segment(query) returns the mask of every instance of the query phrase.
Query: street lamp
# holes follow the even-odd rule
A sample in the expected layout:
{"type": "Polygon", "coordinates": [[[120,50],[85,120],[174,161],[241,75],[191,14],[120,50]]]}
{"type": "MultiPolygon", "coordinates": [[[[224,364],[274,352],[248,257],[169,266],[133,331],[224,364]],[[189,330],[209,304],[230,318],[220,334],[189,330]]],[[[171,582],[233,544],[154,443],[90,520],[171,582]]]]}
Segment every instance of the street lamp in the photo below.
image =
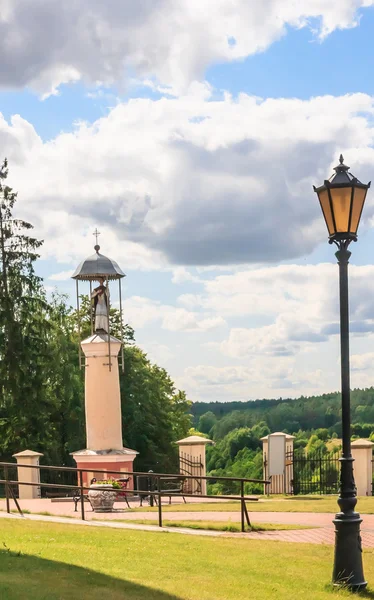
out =
{"type": "Polygon", "coordinates": [[[351,253],[348,249],[350,243],[357,240],[357,232],[370,181],[366,186],[349,172],[349,167],[343,164],[343,156],[341,155],[339,165],[334,168],[335,174],[321,186],[314,189],[318,196],[329,234],[329,244],[334,243],[338,249],[335,255],[339,265],[340,313],[341,365],[342,414],[342,450],[338,504],[340,508],[334,519],[335,529],[335,550],[333,574],[333,583],[337,585],[346,585],[353,590],[364,589],[367,585],[363,572],[360,527],[362,520],[359,514],[354,510],[357,502],[357,497],[353,471],[353,459],[351,453],[350,392],[349,343],[348,270],[348,264],[351,253]]]}

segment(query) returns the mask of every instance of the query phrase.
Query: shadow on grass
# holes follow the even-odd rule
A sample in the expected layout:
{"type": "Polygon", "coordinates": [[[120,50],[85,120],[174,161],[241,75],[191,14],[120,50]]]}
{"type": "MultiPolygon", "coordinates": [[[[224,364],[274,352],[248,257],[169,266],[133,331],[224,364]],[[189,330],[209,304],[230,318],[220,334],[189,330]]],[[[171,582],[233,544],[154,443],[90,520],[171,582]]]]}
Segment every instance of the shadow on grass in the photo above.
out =
{"type": "Polygon", "coordinates": [[[347,586],[341,585],[343,586],[335,586],[331,583],[325,585],[325,590],[328,592],[332,592],[335,597],[341,597],[340,592],[346,592],[345,597],[351,596],[353,600],[355,598],[360,598],[374,600],[374,592],[372,589],[368,589],[360,591],[356,591],[350,590],[347,586]]]}
{"type": "MultiPolygon", "coordinates": [[[[8,550],[0,550],[0,598],[10,600],[19,600],[27,598],[29,600],[71,600],[76,597],[82,600],[101,600],[106,596],[112,600],[183,600],[181,598],[156,589],[107,575],[88,569],[65,563],[44,559],[37,556],[17,553],[8,550]]],[[[122,573],[126,574],[126,565],[124,564],[122,573]]],[[[147,580],[145,564],[144,575],[144,580],[147,580]]]]}
{"type": "Polygon", "coordinates": [[[374,599],[374,591],[372,590],[365,590],[360,592],[356,595],[360,598],[374,599]]]}

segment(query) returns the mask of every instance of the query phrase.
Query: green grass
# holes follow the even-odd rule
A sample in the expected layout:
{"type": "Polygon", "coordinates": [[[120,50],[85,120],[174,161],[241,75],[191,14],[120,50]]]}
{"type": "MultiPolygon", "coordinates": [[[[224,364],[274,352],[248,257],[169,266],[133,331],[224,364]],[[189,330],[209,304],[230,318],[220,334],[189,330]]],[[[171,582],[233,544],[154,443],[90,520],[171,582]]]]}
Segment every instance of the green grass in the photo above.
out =
{"type": "MultiPolygon", "coordinates": [[[[337,496],[294,496],[292,497],[277,497],[273,499],[262,499],[256,502],[247,502],[247,507],[249,512],[301,512],[326,513],[334,513],[338,511],[337,496]]],[[[194,503],[167,505],[162,504],[162,512],[204,512],[208,511],[217,512],[225,511],[232,512],[240,512],[240,501],[222,501],[220,502],[194,503]]],[[[358,499],[357,510],[363,514],[374,514],[374,497],[361,497],[358,499]]],[[[157,508],[144,507],[132,509],[136,511],[157,511],[157,508]]]]}
{"type": "MultiPolygon", "coordinates": [[[[192,521],[186,520],[177,521],[163,520],[163,527],[186,528],[201,530],[223,531],[232,532],[241,532],[241,524],[234,522],[221,522],[202,520],[196,520],[192,521]]],[[[289,530],[308,529],[312,527],[305,526],[281,524],[274,524],[262,523],[260,524],[252,523],[250,527],[246,526],[246,531],[262,531],[289,530]]],[[[143,525],[154,525],[158,526],[158,520],[140,519],[134,520],[115,520],[121,522],[142,524],[143,525]]]]}
{"type": "MultiPolygon", "coordinates": [[[[329,584],[333,555],[332,546],[284,543],[227,538],[206,538],[170,533],[154,533],[94,527],[2,519],[0,539],[0,591],[1,600],[101,600],[106,597],[115,600],[261,600],[329,600],[352,597],[347,591],[335,592],[329,584]]],[[[374,555],[372,551],[364,551],[365,576],[374,583],[374,555]]],[[[374,590],[365,596],[374,599],[374,590]]]]}

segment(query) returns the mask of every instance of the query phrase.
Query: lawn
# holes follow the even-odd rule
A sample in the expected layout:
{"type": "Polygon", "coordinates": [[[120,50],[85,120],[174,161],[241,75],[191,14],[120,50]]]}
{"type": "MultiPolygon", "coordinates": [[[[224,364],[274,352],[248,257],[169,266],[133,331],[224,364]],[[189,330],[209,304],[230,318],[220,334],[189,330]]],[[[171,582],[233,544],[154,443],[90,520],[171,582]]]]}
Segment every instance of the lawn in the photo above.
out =
{"type": "MultiPolygon", "coordinates": [[[[247,502],[248,512],[297,512],[332,513],[338,512],[337,496],[294,496],[290,497],[277,497],[273,499],[261,499],[256,502],[247,502]]],[[[183,512],[227,511],[240,512],[240,501],[221,501],[223,502],[195,503],[189,502],[186,504],[162,505],[162,511],[183,512]]],[[[368,497],[359,497],[357,506],[357,510],[363,514],[374,514],[374,497],[370,496],[368,497]]],[[[157,508],[143,507],[132,510],[143,511],[157,511],[157,508]]]]}
{"type": "MultiPolygon", "coordinates": [[[[100,600],[107,598],[119,600],[287,600],[294,598],[305,600],[324,600],[351,597],[347,592],[336,593],[328,583],[331,573],[333,547],[325,546],[234,539],[207,538],[170,533],[154,533],[83,526],[1,519],[0,580],[0,598],[6,600],[100,600]]],[[[374,553],[365,550],[364,554],[366,577],[374,583],[374,553]]],[[[374,598],[373,590],[366,597],[374,598]]]]}
{"type": "MultiPolygon", "coordinates": [[[[186,528],[201,530],[223,531],[232,532],[241,532],[241,524],[236,522],[229,521],[225,523],[221,522],[204,520],[195,520],[191,521],[187,520],[172,521],[163,519],[163,527],[186,528]]],[[[282,524],[260,523],[262,524],[252,523],[250,527],[246,526],[246,531],[258,531],[293,530],[308,529],[313,528],[308,526],[282,524]]],[[[134,520],[115,520],[121,522],[158,526],[158,520],[140,519],[134,520]]]]}

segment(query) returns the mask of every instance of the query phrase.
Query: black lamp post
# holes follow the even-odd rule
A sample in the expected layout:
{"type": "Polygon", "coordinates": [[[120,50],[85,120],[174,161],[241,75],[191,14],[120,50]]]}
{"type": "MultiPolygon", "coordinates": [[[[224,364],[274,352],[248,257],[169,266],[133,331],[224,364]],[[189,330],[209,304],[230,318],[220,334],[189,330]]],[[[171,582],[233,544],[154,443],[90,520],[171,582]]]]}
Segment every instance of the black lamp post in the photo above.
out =
{"type": "Polygon", "coordinates": [[[334,520],[335,528],[335,552],[333,574],[333,583],[337,585],[346,585],[353,590],[364,589],[367,585],[363,572],[360,527],[362,520],[359,514],[354,510],[357,502],[357,497],[353,471],[353,459],[351,453],[350,394],[349,341],[348,271],[348,264],[351,254],[347,247],[353,241],[357,241],[357,231],[370,182],[366,186],[349,172],[349,167],[343,164],[343,156],[340,155],[340,163],[335,169],[335,174],[321,186],[314,189],[318,196],[329,234],[329,244],[334,243],[338,248],[336,255],[339,266],[341,358],[342,420],[342,451],[338,505],[340,509],[334,520]]]}

